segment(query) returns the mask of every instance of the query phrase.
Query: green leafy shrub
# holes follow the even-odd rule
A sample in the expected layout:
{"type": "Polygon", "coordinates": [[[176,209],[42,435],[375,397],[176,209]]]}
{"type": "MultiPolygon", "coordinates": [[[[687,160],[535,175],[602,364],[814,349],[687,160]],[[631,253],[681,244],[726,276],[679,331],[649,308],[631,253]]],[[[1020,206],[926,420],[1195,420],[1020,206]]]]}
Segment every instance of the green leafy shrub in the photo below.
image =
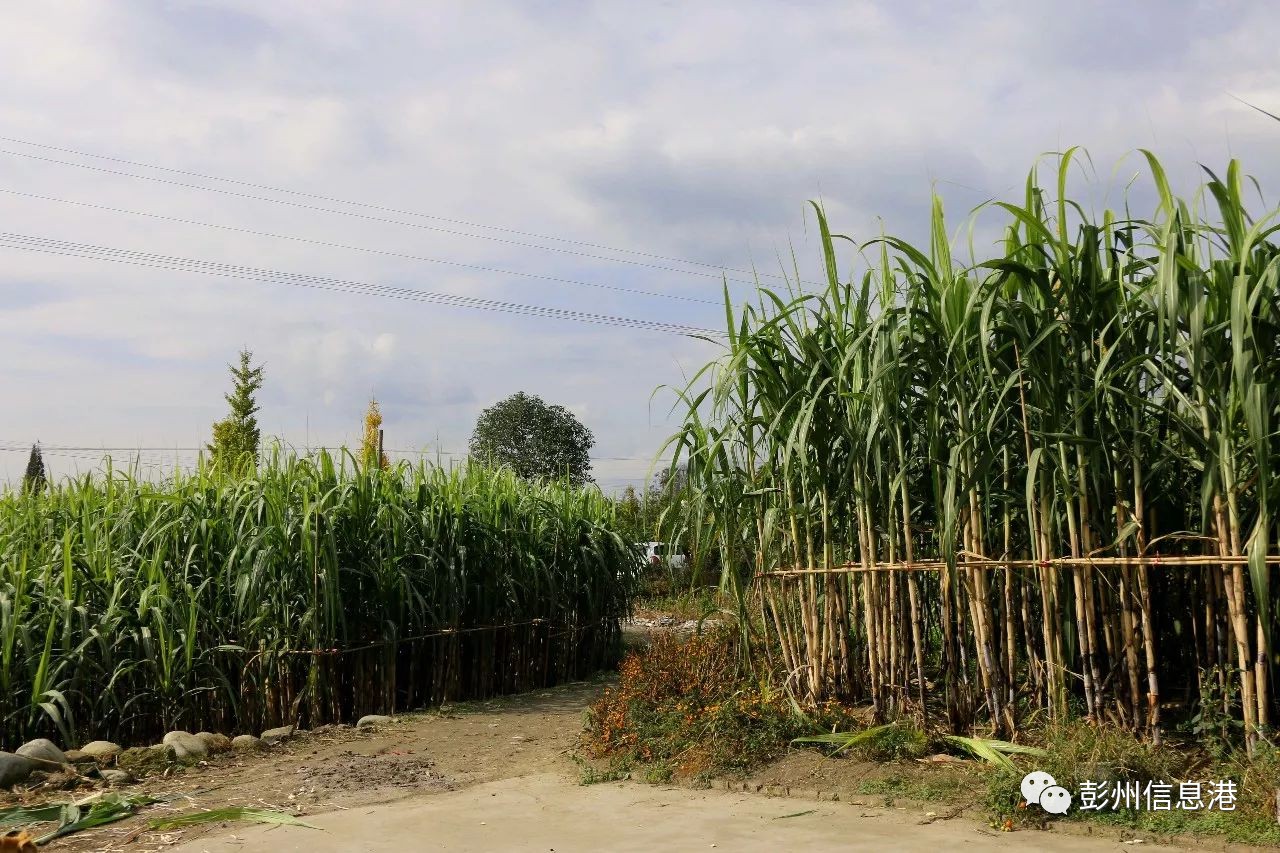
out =
{"type": "Polygon", "coordinates": [[[1231,780],[1237,783],[1238,796],[1235,810],[1150,811],[1130,809],[1091,811],[1073,810],[1061,820],[1082,820],[1151,833],[1211,835],[1253,844],[1280,844],[1280,826],[1275,823],[1275,795],[1280,782],[1280,756],[1275,748],[1263,743],[1251,759],[1240,749],[1217,761],[1213,757],[1215,746],[1181,743],[1158,746],[1137,740],[1127,730],[1080,721],[1049,727],[1036,734],[1046,753],[1015,768],[999,768],[989,776],[983,804],[996,821],[1008,821],[1012,826],[1043,825],[1047,817],[1039,810],[1026,808],[1019,789],[1022,776],[1030,767],[1045,771],[1070,791],[1078,791],[1081,782],[1163,782],[1231,780]]]}
{"type": "Polygon", "coordinates": [[[832,755],[853,753],[874,761],[883,762],[919,758],[929,751],[929,741],[925,733],[909,721],[899,720],[883,725],[870,727],[855,731],[796,737],[796,743],[833,747],[832,755]]]}

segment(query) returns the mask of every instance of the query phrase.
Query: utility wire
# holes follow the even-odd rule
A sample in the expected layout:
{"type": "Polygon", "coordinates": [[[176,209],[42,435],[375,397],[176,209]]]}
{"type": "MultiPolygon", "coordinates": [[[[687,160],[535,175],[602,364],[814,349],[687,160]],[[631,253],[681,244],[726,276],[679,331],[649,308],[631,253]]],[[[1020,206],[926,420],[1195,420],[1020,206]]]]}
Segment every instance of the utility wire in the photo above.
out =
{"type": "MultiPolygon", "coordinates": [[[[86,452],[65,451],[53,449],[46,450],[42,448],[42,454],[53,457],[74,459],[78,461],[101,463],[105,457],[101,454],[94,454],[86,452]]],[[[160,466],[178,464],[179,460],[176,456],[170,457],[164,457],[156,455],[147,455],[136,454],[128,458],[128,462],[136,462],[150,466],[160,466]]],[[[30,453],[30,447],[0,447],[0,452],[30,453]]]]}
{"type": "Polygon", "coordinates": [[[60,203],[115,213],[119,213],[257,236],[425,262],[496,274],[524,277],[558,283],[609,290],[629,294],[717,305],[719,301],[566,278],[527,272],[503,269],[424,256],[370,248],[303,237],[262,231],[224,224],[212,223],[155,213],[30,193],[0,187],[0,193],[26,198],[60,203]]]}
{"type": "Polygon", "coordinates": [[[491,241],[503,244],[556,252],[597,260],[626,264],[685,275],[703,276],[746,285],[756,285],[755,280],[732,278],[717,272],[684,269],[631,259],[612,257],[482,234],[477,234],[420,223],[394,219],[281,199],[273,198],[128,172],[41,156],[32,153],[0,149],[0,153],[102,173],[150,181],[161,184],[205,191],[243,199],[273,203],[311,211],[335,214],[369,221],[422,229],[450,235],[491,241]]]}
{"type": "MultiPolygon", "coordinates": [[[[108,446],[47,444],[36,442],[42,451],[46,449],[61,451],[130,452],[204,452],[207,448],[203,446],[108,446]]],[[[386,447],[383,452],[424,456],[438,455],[460,457],[468,457],[469,453],[447,450],[394,448],[386,447]]],[[[652,457],[642,456],[592,456],[590,461],[638,461],[653,462],[652,457]]],[[[30,444],[13,440],[0,439],[0,449],[9,450],[30,450],[30,444]]],[[[287,443],[283,445],[292,449],[321,450],[333,452],[352,448],[340,446],[311,445],[301,448],[287,443]]]]}
{"type": "MultiPolygon", "coordinates": [[[[34,442],[41,450],[115,452],[160,451],[193,452],[205,450],[204,447],[143,446],[90,446],[54,445],[41,442],[34,442]]],[[[10,440],[0,440],[1,449],[30,449],[31,444],[10,440]]]]}
{"type": "Polygon", "coordinates": [[[0,245],[52,254],[125,263],[142,266],[297,285],[337,291],[363,293],[470,307],[488,308],[538,315],[683,333],[706,333],[711,331],[683,325],[609,315],[600,315],[568,309],[557,309],[403,288],[303,274],[292,273],[115,248],[4,232],[0,232],[0,245]]]}
{"type": "MultiPolygon", "coordinates": [[[[43,456],[100,465],[112,450],[128,454],[117,460],[125,468],[136,465],[148,468],[163,468],[175,466],[190,466],[196,463],[189,455],[183,458],[177,453],[152,452],[144,454],[133,448],[71,448],[40,444],[40,451],[43,456]]],[[[652,477],[616,475],[596,477],[592,480],[599,485],[617,485],[647,482],[652,477]]],[[[0,452],[26,454],[30,452],[30,445],[6,446],[0,443],[0,452]]],[[[310,448],[314,450],[337,450],[341,448],[310,448]]],[[[388,453],[398,452],[387,448],[388,453]]],[[[165,450],[179,450],[172,447],[165,450]]]]}
{"type": "Polygon", "coordinates": [[[97,260],[151,268],[274,283],[337,292],[342,292],[557,319],[670,333],[696,337],[723,336],[720,332],[688,325],[485,299],[279,271],[177,257],[5,232],[0,232],[0,246],[43,254],[97,260]]]}
{"type": "MultiPolygon", "coordinates": [[[[333,203],[337,203],[387,213],[417,217],[466,227],[477,228],[630,255],[664,261],[704,267],[720,271],[779,279],[787,279],[783,274],[765,273],[638,250],[613,247],[607,245],[480,223],[291,189],[120,158],[40,143],[19,138],[0,136],[0,141],[20,144],[47,150],[191,177],[333,203]]],[[[20,156],[34,156],[15,152],[6,152],[20,156]]],[[[537,247],[555,251],[553,247],[537,247]]]]}

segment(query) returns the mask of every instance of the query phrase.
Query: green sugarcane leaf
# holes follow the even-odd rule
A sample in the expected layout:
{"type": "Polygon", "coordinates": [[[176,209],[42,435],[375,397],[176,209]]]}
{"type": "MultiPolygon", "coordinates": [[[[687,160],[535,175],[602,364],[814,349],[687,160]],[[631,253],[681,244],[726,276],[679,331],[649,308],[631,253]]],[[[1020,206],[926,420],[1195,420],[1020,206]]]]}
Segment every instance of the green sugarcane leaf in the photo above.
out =
{"type": "Polygon", "coordinates": [[[14,827],[59,820],[62,814],[63,805],[55,805],[33,806],[29,807],[19,806],[0,808],[0,828],[14,827]]]}

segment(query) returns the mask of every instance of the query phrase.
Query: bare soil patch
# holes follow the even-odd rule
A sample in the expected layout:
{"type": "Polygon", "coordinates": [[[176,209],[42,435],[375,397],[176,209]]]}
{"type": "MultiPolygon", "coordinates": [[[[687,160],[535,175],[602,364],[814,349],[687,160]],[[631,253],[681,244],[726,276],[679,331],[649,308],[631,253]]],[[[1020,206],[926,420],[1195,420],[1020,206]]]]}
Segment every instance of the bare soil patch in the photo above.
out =
{"type": "Polygon", "coordinates": [[[886,762],[866,761],[853,758],[828,758],[813,750],[798,750],[789,753],[780,760],[750,775],[744,782],[744,787],[764,793],[811,797],[872,805],[892,806],[905,804],[930,803],[949,799],[959,791],[971,796],[975,789],[985,785],[980,772],[972,762],[945,757],[940,760],[886,762]]]}
{"type": "MultiPolygon", "coordinates": [[[[399,717],[377,732],[327,726],[259,754],[224,754],[200,766],[149,779],[131,789],[173,798],[117,824],[62,838],[44,848],[55,851],[130,851],[134,853],[227,851],[474,850],[609,850],[724,849],[759,851],[800,848],[935,851],[940,849],[1086,851],[1127,849],[1114,832],[1087,838],[1072,832],[998,833],[986,826],[979,813],[915,800],[920,793],[979,784],[969,762],[935,766],[913,762],[890,764],[826,758],[812,751],[797,751],[744,780],[721,781],[711,790],[623,781],[581,786],[581,768],[572,761],[587,705],[599,696],[605,682],[592,682],[399,717]],[[146,828],[152,819],[229,805],[282,809],[324,830],[229,823],[159,833],[146,828]]],[[[1147,841],[1142,850],[1171,850],[1147,841]]]]}
{"type": "MultiPolygon", "coordinates": [[[[903,819],[901,811],[853,807],[842,803],[767,798],[749,794],[630,783],[613,783],[581,786],[557,773],[542,773],[486,783],[460,790],[359,809],[317,815],[312,821],[322,829],[246,827],[179,846],[176,853],[324,853],[428,851],[527,851],[531,853],[594,853],[598,851],[734,851],[738,853],[773,853],[796,850],[900,851],[904,853],[936,853],[943,850],[1045,851],[1049,853],[1087,853],[1128,850],[1117,842],[1044,833],[998,833],[966,820],[925,824],[903,819]]],[[[1170,853],[1171,848],[1146,843],[1142,849],[1151,853],[1170,853]]]]}
{"type": "MultiPolygon", "coordinates": [[[[567,757],[575,745],[585,707],[598,696],[602,682],[580,682],[514,697],[447,706],[435,711],[402,715],[375,731],[363,731],[347,726],[331,726],[299,734],[283,744],[258,753],[225,753],[197,766],[151,777],[122,789],[169,799],[117,824],[57,839],[43,849],[73,851],[128,851],[152,853],[213,832],[226,831],[231,825],[213,825],[166,832],[148,831],[147,822],[161,817],[230,806],[279,809],[303,818],[326,812],[346,811],[417,795],[445,792],[491,781],[547,772],[563,773],[573,765],[567,757]]],[[[35,796],[44,800],[86,796],[94,791],[83,787],[75,792],[40,792],[35,796]]]]}
{"type": "Polygon", "coordinates": [[[355,752],[348,753],[301,765],[295,771],[301,783],[296,795],[300,800],[305,797],[314,803],[346,793],[381,789],[448,789],[452,787],[447,778],[437,771],[434,760],[418,756],[366,755],[355,752]]]}

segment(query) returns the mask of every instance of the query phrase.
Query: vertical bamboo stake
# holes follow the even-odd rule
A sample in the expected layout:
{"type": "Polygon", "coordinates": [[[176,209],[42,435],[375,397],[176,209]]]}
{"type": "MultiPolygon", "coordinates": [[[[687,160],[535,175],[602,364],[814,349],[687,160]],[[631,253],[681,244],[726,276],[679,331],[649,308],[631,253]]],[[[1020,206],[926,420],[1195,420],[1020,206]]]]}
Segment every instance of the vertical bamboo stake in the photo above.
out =
{"type": "MultiPolygon", "coordinates": [[[[1224,566],[1225,589],[1232,633],[1236,646],[1245,734],[1246,749],[1252,756],[1257,740],[1257,726],[1253,663],[1249,648],[1250,642],[1248,621],[1245,610],[1243,567],[1238,564],[1224,566]]],[[[1238,556],[1238,534],[1228,520],[1223,504],[1221,493],[1216,493],[1213,502],[1216,528],[1218,533],[1219,552],[1221,556],[1238,556]]],[[[1230,488],[1229,483],[1224,483],[1224,490],[1230,488]]]]}
{"type": "MultiPolygon", "coordinates": [[[[926,698],[926,683],[924,673],[924,653],[918,583],[915,572],[907,572],[907,579],[911,627],[919,701],[922,718],[922,727],[928,727],[928,716],[926,698]]],[[[914,549],[911,524],[911,507],[906,476],[901,479],[901,503],[902,523],[905,559],[909,563],[914,562],[914,549]]],[[[903,459],[900,432],[898,437],[899,459],[903,459]]]]}
{"type": "MultiPolygon", "coordinates": [[[[881,650],[877,639],[875,581],[875,572],[866,571],[862,576],[864,627],[867,645],[868,670],[874,713],[877,721],[882,720],[884,716],[879,659],[881,650]]],[[[865,501],[860,498],[857,501],[857,514],[860,526],[859,547],[861,563],[864,569],[875,563],[869,529],[865,501]]]]}

